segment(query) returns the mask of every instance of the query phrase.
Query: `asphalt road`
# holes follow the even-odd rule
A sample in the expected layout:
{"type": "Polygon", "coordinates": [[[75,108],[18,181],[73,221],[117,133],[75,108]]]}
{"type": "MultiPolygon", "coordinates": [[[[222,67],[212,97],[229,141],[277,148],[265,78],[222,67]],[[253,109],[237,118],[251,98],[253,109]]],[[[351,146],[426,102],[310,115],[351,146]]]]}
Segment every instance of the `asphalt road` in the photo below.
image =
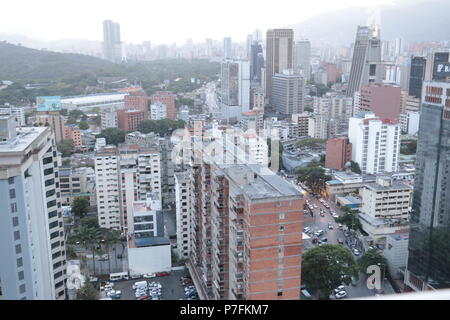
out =
{"type": "MultiPolygon", "coordinates": [[[[350,249],[348,245],[345,242],[346,239],[343,231],[338,229],[338,224],[331,215],[329,209],[326,209],[320,201],[308,194],[308,199],[312,205],[313,203],[318,207],[313,209],[313,221],[309,223],[305,223],[305,227],[309,226],[313,232],[308,234],[312,239],[305,242],[305,250],[316,247],[318,245],[312,243],[313,233],[321,229],[326,233],[319,238],[327,237],[329,244],[338,244],[338,238],[344,240],[344,246],[350,249]],[[320,217],[320,208],[325,211],[324,217],[320,217]],[[333,230],[328,229],[329,222],[333,226],[333,230]]],[[[375,290],[367,287],[365,274],[360,274],[360,278],[357,282],[356,286],[351,285],[346,287],[347,297],[345,298],[369,297],[375,295],[375,290]]],[[[385,294],[394,294],[395,292],[389,282],[385,280],[383,287],[385,294]]],[[[335,212],[340,216],[344,214],[334,203],[327,201],[330,206],[331,211],[335,212]]],[[[354,256],[355,260],[359,258],[361,255],[359,256],[354,256]]]]}

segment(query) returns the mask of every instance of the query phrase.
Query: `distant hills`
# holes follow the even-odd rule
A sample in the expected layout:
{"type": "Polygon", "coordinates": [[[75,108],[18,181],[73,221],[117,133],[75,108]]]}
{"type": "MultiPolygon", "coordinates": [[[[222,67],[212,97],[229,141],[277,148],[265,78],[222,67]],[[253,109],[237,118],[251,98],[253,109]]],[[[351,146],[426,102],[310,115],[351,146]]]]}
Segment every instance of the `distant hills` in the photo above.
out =
{"type": "Polygon", "coordinates": [[[101,59],[85,55],[68,53],[59,53],[48,51],[38,50],[10,44],[5,42],[0,42],[0,79],[5,80],[20,81],[24,80],[31,81],[35,80],[40,81],[49,81],[64,78],[74,78],[79,76],[118,75],[124,72],[122,67],[101,59]]]}
{"type": "MultiPolygon", "coordinates": [[[[380,7],[379,14],[375,16],[375,20],[378,20],[381,26],[381,36],[383,40],[391,40],[397,38],[402,38],[408,41],[431,41],[450,40],[450,20],[448,12],[450,12],[450,1],[446,0],[439,0],[419,1],[407,1],[401,2],[397,5],[385,6],[380,7]]],[[[322,14],[297,24],[288,26],[294,28],[294,33],[299,36],[308,38],[315,44],[349,45],[350,43],[354,42],[357,26],[366,24],[374,18],[374,14],[366,8],[348,8],[332,12],[322,14]]]]}

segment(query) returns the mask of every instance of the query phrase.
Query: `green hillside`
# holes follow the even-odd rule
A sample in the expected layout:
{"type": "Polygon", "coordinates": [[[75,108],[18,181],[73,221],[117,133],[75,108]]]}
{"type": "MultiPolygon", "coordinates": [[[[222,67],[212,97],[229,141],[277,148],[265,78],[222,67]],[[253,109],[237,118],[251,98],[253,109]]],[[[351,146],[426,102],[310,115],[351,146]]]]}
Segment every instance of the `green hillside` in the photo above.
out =
{"type": "Polygon", "coordinates": [[[0,105],[6,102],[17,105],[32,102],[37,95],[59,95],[63,96],[76,95],[88,93],[101,92],[101,88],[97,87],[97,77],[108,76],[120,76],[126,78],[132,83],[140,83],[149,95],[157,90],[154,86],[161,84],[165,80],[173,80],[181,78],[178,82],[172,82],[168,89],[177,92],[194,90],[199,85],[190,83],[191,78],[199,79],[203,82],[214,80],[220,69],[219,63],[212,63],[206,60],[192,60],[176,59],[116,64],[97,58],[78,54],[60,53],[32,49],[3,42],[0,42],[0,80],[13,80],[14,85],[0,91],[0,105]],[[48,85],[43,88],[29,90],[25,89],[25,85],[31,83],[44,83],[48,85]]]}

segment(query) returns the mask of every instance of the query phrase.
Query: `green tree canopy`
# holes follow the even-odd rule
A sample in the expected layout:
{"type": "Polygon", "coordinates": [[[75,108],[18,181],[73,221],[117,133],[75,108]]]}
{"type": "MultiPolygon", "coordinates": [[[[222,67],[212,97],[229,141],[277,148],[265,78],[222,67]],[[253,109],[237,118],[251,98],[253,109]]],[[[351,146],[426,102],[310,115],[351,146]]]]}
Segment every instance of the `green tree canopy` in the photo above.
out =
{"type": "Polygon", "coordinates": [[[341,207],[341,210],[345,212],[345,214],[336,219],[337,222],[347,226],[350,229],[363,231],[361,223],[358,217],[358,212],[350,209],[349,208],[344,206],[345,207],[341,207]]]}
{"type": "Polygon", "coordinates": [[[125,140],[125,131],[122,130],[118,128],[109,128],[102,130],[100,134],[96,136],[98,137],[96,138],[102,138],[102,137],[106,139],[106,144],[112,144],[117,146],[119,143],[123,143],[125,140]]]}
{"type": "Polygon", "coordinates": [[[89,124],[85,121],[81,121],[78,125],[81,130],[85,130],[89,129],[89,124]]]}
{"type": "Polygon", "coordinates": [[[71,110],[68,114],[68,116],[73,118],[78,119],[84,115],[84,114],[81,110],[75,109],[71,110]]]}
{"type": "Polygon", "coordinates": [[[99,300],[100,296],[100,292],[87,280],[83,286],[77,293],[76,299],[79,300],[99,300]]]}
{"type": "Polygon", "coordinates": [[[380,253],[378,249],[374,248],[373,248],[364,253],[357,261],[358,267],[361,273],[362,271],[362,273],[366,274],[367,270],[367,266],[368,267],[372,265],[379,265],[377,264],[383,265],[384,270],[387,270],[387,259],[380,253]]]}
{"type": "Polygon", "coordinates": [[[361,174],[362,172],[358,163],[352,160],[351,159],[350,166],[350,170],[355,173],[357,174],[361,174]]]}
{"type": "Polygon", "coordinates": [[[89,206],[89,202],[86,198],[82,197],[76,197],[73,201],[72,208],[72,212],[74,216],[82,217],[85,216],[88,211],[89,206]]]}
{"type": "Polygon", "coordinates": [[[301,182],[305,184],[315,193],[319,193],[325,189],[325,183],[333,178],[326,174],[324,168],[320,167],[317,162],[312,162],[308,166],[301,168],[297,170],[297,179],[301,182]]]}
{"type": "Polygon", "coordinates": [[[62,140],[61,142],[57,144],[57,147],[58,151],[62,153],[62,157],[69,157],[73,148],[73,141],[71,140],[62,140]]]}
{"type": "Polygon", "coordinates": [[[356,263],[350,250],[340,245],[330,245],[326,244],[309,250],[303,254],[302,261],[302,280],[309,286],[316,290],[319,290],[324,297],[328,297],[333,291],[337,287],[343,283],[349,285],[352,277],[358,278],[358,268],[356,263]]]}
{"type": "Polygon", "coordinates": [[[185,122],[180,120],[175,120],[163,119],[161,120],[146,120],[140,123],[139,127],[139,131],[146,134],[146,133],[153,132],[162,136],[169,135],[176,129],[184,128],[185,122]]]}

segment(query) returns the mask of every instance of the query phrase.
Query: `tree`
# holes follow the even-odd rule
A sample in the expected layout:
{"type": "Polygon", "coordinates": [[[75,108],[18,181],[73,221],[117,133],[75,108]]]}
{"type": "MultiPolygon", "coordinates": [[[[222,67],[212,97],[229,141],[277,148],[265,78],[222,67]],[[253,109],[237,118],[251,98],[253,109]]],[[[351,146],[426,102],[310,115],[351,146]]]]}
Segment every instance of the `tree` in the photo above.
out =
{"type": "Polygon", "coordinates": [[[407,143],[403,144],[402,143],[401,149],[401,153],[407,155],[411,155],[416,154],[417,148],[417,142],[416,140],[412,140],[407,143]]]}
{"type": "Polygon", "coordinates": [[[79,300],[99,300],[100,296],[100,294],[98,290],[87,280],[83,286],[77,293],[76,299],[79,300]]]}
{"type": "Polygon", "coordinates": [[[80,225],[77,229],[75,233],[70,237],[69,236],[68,244],[75,244],[78,240],[78,242],[82,243],[84,248],[93,250],[92,251],[94,275],[96,270],[95,267],[95,248],[99,245],[102,238],[101,232],[99,228],[95,228],[89,227],[85,225],[80,225]]]}
{"type": "Polygon", "coordinates": [[[356,162],[352,160],[351,159],[350,166],[351,171],[357,174],[361,174],[361,170],[359,164],[356,162]]]}
{"type": "Polygon", "coordinates": [[[73,202],[72,207],[72,212],[74,216],[77,216],[81,218],[87,214],[89,206],[89,202],[86,198],[82,197],[76,197],[73,202]]]}
{"type": "Polygon", "coordinates": [[[62,153],[62,157],[69,157],[73,148],[73,141],[71,140],[65,139],[67,140],[62,140],[57,146],[58,151],[62,153]]]}
{"type": "Polygon", "coordinates": [[[70,166],[71,162],[71,159],[66,159],[62,160],[62,166],[70,166]]]}
{"type": "Polygon", "coordinates": [[[92,121],[95,125],[100,126],[101,124],[101,116],[99,115],[95,116],[92,119],[92,121]]]}
{"type": "Polygon", "coordinates": [[[361,223],[358,217],[358,215],[357,211],[352,210],[347,207],[343,206],[345,207],[341,207],[341,210],[345,212],[345,215],[341,216],[336,219],[336,222],[340,223],[347,226],[349,228],[347,229],[358,230],[363,231],[361,223]]]}
{"type": "Polygon", "coordinates": [[[319,291],[323,297],[329,298],[327,297],[332,294],[334,289],[343,283],[350,284],[352,277],[358,278],[358,268],[356,263],[350,250],[340,245],[330,245],[326,244],[309,250],[303,254],[302,261],[302,279],[312,288],[319,291]]]}
{"type": "Polygon", "coordinates": [[[71,110],[68,115],[70,117],[77,119],[84,115],[84,114],[81,110],[75,109],[73,110],[71,110]]]}
{"type": "Polygon", "coordinates": [[[112,144],[117,146],[119,143],[123,143],[125,140],[125,131],[122,130],[118,128],[109,128],[102,130],[102,131],[99,136],[97,134],[97,138],[105,138],[107,144],[112,144]]]}
{"type": "Polygon", "coordinates": [[[170,135],[173,131],[177,129],[184,128],[184,121],[178,120],[160,119],[162,120],[146,120],[140,123],[139,127],[139,131],[145,134],[151,132],[153,132],[162,136],[166,135],[170,135]]]}
{"type": "Polygon", "coordinates": [[[71,125],[76,124],[77,124],[77,122],[76,118],[72,117],[69,117],[67,121],[67,124],[71,125]]]}
{"type": "MultiPolygon", "coordinates": [[[[282,159],[283,151],[283,144],[278,141],[278,147],[279,148],[278,153],[278,169],[281,170],[284,168],[283,163],[283,157],[282,159]]],[[[268,156],[270,162],[271,160],[272,153],[271,146],[272,148],[271,138],[269,138],[267,139],[268,151],[268,156]]],[[[272,167],[272,164],[271,165],[272,167]]]]}
{"type": "Polygon", "coordinates": [[[81,121],[78,125],[81,130],[85,130],[89,129],[89,124],[85,121],[81,121]]]}
{"type": "Polygon", "coordinates": [[[305,184],[315,193],[321,193],[321,191],[325,189],[325,183],[333,178],[326,174],[324,168],[320,167],[317,162],[311,162],[308,166],[301,168],[297,170],[297,179],[301,182],[305,184]]]}
{"type": "Polygon", "coordinates": [[[385,271],[386,269],[387,271],[387,259],[375,248],[366,251],[363,256],[357,260],[358,267],[360,271],[361,272],[365,274],[366,274],[367,270],[368,267],[372,265],[377,265],[381,264],[385,271]]]}

